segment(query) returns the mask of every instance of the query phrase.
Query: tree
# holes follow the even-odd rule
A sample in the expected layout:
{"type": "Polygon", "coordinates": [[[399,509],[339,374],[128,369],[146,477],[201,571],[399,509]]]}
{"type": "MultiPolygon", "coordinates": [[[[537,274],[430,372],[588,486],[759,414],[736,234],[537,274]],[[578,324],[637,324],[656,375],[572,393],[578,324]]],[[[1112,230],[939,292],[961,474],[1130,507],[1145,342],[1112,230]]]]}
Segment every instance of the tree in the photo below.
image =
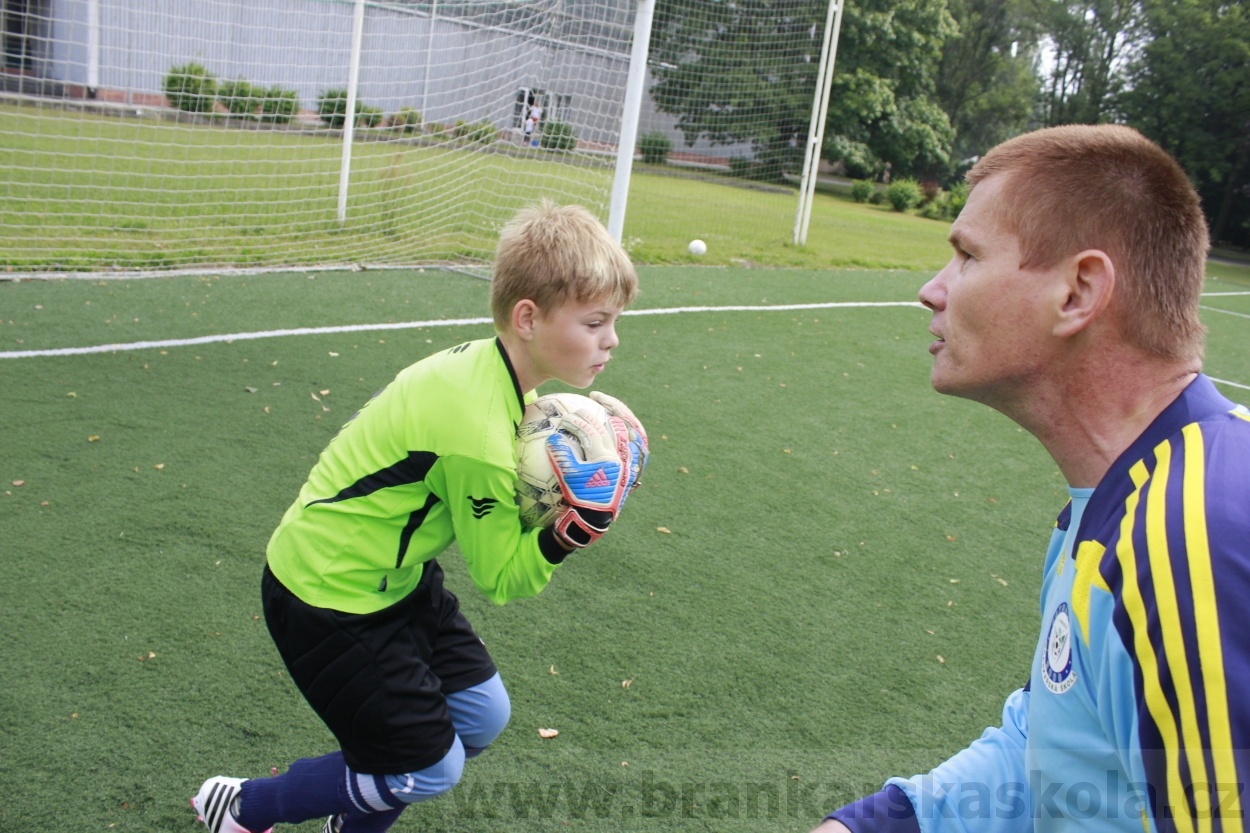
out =
{"type": "Polygon", "coordinates": [[[1123,86],[1125,65],[1137,48],[1141,37],[1139,0],[1041,0],[1038,9],[1048,38],[1043,48],[1050,58],[1038,104],[1037,120],[1044,126],[1078,123],[1094,124],[1111,120],[1113,115],[1112,102],[1123,86]]]}
{"type": "MultiPolygon", "coordinates": [[[[653,27],[650,69],[657,82],[650,93],[659,111],[675,115],[688,145],[702,137],[721,144],[749,142],[766,170],[795,169],[801,162],[808,132],[827,4],[824,0],[659,0],[653,27]]],[[[922,173],[947,163],[952,135],[949,121],[932,98],[934,73],[943,40],[956,30],[942,0],[858,0],[845,6],[823,155],[832,160],[844,160],[855,174],[879,173],[888,163],[897,174],[922,173]]]]}
{"type": "Polygon", "coordinates": [[[993,146],[1026,130],[1040,87],[1034,67],[1040,33],[1035,17],[1024,0],[949,0],[949,9],[959,28],[958,34],[945,40],[936,79],[936,94],[955,131],[953,154],[956,161],[977,157],[993,146]]]}
{"type": "Polygon", "coordinates": [[[1174,155],[1190,176],[1202,198],[1213,240],[1250,248],[1250,15],[1244,5],[1216,0],[1148,0],[1144,5],[1144,24],[1151,36],[1130,68],[1131,88],[1119,98],[1123,119],[1174,155]]]}

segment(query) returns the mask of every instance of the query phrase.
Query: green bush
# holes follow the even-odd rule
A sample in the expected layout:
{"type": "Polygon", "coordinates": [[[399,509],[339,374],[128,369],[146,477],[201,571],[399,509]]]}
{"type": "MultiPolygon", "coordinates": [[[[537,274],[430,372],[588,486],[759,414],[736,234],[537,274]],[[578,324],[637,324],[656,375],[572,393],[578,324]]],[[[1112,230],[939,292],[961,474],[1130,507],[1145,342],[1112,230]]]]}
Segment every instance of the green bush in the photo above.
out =
{"type": "Polygon", "coordinates": [[[289,123],[298,111],[298,95],[296,91],[283,89],[282,87],[275,85],[260,93],[261,97],[261,120],[282,124],[289,123]]]}
{"type": "MultiPolygon", "coordinates": [[[[321,120],[333,129],[342,129],[346,123],[347,103],[347,89],[332,89],[322,92],[318,99],[318,113],[321,120]]],[[[365,105],[358,98],[355,103],[356,125],[363,127],[375,127],[382,123],[383,111],[379,108],[365,105]]]]}
{"type": "Polygon", "coordinates": [[[940,191],[937,195],[922,205],[917,212],[918,216],[936,220],[945,220],[950,219],[949,212],[950,208],[949,203],[949,196],[945,191],[940,191]]]}
{"type": "Polygon", "coordinates": [[[922,204],[928,203],[935,200],[943,193],[938,182],[931,180],[925,180],[920,183],[920,187],[922,196],[922,204]]]}
{"type": "Polygon", "coordinates": [[[750,157],[740,155],[730,156],[729,163],[730,175],[734,177],[745,178],[752,178],[756,164],[754,160],[750,157]]]}
{"type": "Polygon", "coordinates": [[[793,160],[788,148],[774,148],[764,147],[758,149],[755,156],[736,155],[729,158],[730,176],[765,182],[784,182],[783,171],[790,169],[793,160]]]}
{"type": "Polygon", "coordinates": [[[401,108],[390,116],[389,126],[396,130],[409,134],[416,132],[422,127],[422,114],[414,108],[405,106],[401,108]]]}
{"type": "Polygon", "coordinates": [[[242,78],[221,83],[217,89],[217,97],[232,115],[242,116],[254,113],[260,105],[264,92],[263,88],[256,87],[242,78]]]}
{"type": "Polygon", "coordinates": [[[876,192],[875,186],[871,181],[865,180],[855,180],[852,185],[851,195],[855,202],[860,203],[866,203],[870,201],[876,192]]]}
{"type": "Polygon", "coordinates": [[[572,125],[566,122],[550,121],[542,126],[540,136],[540,147],[551,150],[573,150],[576,146],[576,134],[572,125]]]}
{"type": "Polygon", "coordinates": [[[318,114],[320,119],[332,129],[341,129],[344,125],[346,120],[348,91],[344,89],[333,89],[322,92],[318,99],[318,114]]]}
{"type": "Polygon", "coordinates": [[[665,164],[672,149],[672,141],[666,134],[657,130],[643,135],[639,142],[639,148],[644,162],[652,164],[665,164]]]}
{"type": "Polygon", "coordinates": [[[775,142],[757,148],[755,158],[756,163],[748,178],[760,181],[781,183],[785,181],[784,172],[802,171],[803,156],[800,151],[786,143],[775,142]]]}
{"type": "Polygon", "coordinates": [[[918,212],[919,216],[938,220],[953,221],[958,217],[966,202],[970,188],[965,182],[956,182],[949,191],[939,191],[935,197],[921,206],[918,212]]]}
{"type": "Polygon", "coordinates": [[[217,96],[217,84],[216,77],[201,65],[193,63],[172,67],[165,79],[164,90],[171,106],[184,111],[195,113],[208,113],[212,111],[217,96]]]}
{"type": "Polygon", "coordinates": [[[915,207],[920,203],[922,196],[920,187],[916,181],[909,179],[901,179],[893,182],[887,187],[886,196],[889,202],[895,211],[902,212],[915,207]]]}
{"type": "Polygon", "coordinates": [[[970,190],[970,186],[965,182],[958,182],[950,187],[948,202],[948,207],[949,219],[954,219],[958,217],[967,201],[970,190]]]}
{"type": "Polygon", "coordinates": [[[453,137],[467,141],[485,144],[493,143],[498,135],[498,130],[494,124],[488,120],[470,123],[463,120],[457,120],[452,129],[453,137]]]}

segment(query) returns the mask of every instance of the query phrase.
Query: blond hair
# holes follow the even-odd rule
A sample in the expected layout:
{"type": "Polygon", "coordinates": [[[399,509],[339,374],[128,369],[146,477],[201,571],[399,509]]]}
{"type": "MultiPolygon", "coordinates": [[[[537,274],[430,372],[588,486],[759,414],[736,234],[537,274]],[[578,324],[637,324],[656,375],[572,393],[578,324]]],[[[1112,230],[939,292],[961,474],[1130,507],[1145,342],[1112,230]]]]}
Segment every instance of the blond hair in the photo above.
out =
{"type": "Polygon", "coordinates": [[[1007,179],[996,212],[1001,222],[1020,239],[1023,268],[1045,269],[1085,249],[1103,250],[1116,266],[1117,282],[1114,302],[1122,318],[1123,338],[1139,348],[1168,359],[1194,359],[1202,356],[1205,330],[1197,315],[1210,239],[1197,194],[1181,167],[1161,148],[1131,128],[1114,125],[1071,125],[1040,130],[1016,137],[990,150],[966,175],[971,186],[1000,173],[1007,179]]]}
{"type": "Polygon", "coordinates": [[[638,287],[637,275],[627,254],[589,210],[577,205],[558,206],[545,198],[541,203],[524,208],[502,228],[498,244],[491,293],[491,308],[496,328],[502,332],[510,329],[512,311],[518,301],[529,298],[545,313],[569,301],[581,303],[604,299],[623,307],[634,300],[638,287]]]}

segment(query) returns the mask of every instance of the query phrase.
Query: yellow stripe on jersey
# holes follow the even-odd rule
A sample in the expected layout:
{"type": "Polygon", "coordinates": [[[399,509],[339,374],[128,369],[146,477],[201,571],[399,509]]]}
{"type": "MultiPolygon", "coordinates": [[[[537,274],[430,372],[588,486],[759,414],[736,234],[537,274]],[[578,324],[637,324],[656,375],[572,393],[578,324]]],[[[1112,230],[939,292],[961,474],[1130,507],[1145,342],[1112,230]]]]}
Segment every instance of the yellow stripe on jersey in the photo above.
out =
{"type": "Polygon", "coordinates": [[[1072,609],[1080,627],[1082,636],[1087,646],[1091,643],[1088,622],[1092,588],[1096,587],[1110,594],[1112,592],[1098,569],[1106,550],[1102,544],[1092,539],[1080,542],[1074,561],[1076,573],[1071,594],[1072,609]]]}
{"type": "MultiPolygon", "coordinates": [[[[1167,538],[1169,518],[1167,512],[1167,490],[1171,473],[1172,446],[1165,440],[1155,448],[1156,464],[1146,505],[1146,538],[1156,610],[1162,635],[1166,668],[1170,672],[1179,710],[1184,757],[1188,764],[1191,783],[1205,786],[1193,789],[1194,810],[1199,833],[1207,833],[1211,828],[1211,810],[1202,733],[1199,726],[1184,637],[1185,628],[1178,603],[1167,538]]],[[[1168,749],[1169,766],[1173,755],[1180,756],[1180,750],[1168,749]]]]}
{"type": "Polygon", "coordinates": [[[1181,780],[1178,757],[1179,741],[1175,718],[1170,709],[1163,691],[1156,657],[1147,632],[1148,621],[1139,585],[1133,536],[1136,513],[1143,489],[1150,476],[1143,461],[1138,461],[1131,468],[1129,474],[1136,488],[1125,501],[1125,511],[1121,523],[1116,555],[1123,577],[1121,600],[1132,625],[1134,640],[1132,649],[1142,673],[1146,705],[1163,740],[1166,762],[1167,794],[1170,801],[1176,805],[1173,814],[1178,833],[1194,833],[1188,799],[1181,780]]]}
{"type": "Polygon", "coordinates": [[[1250,413],[1244,412],[1240,410],[1231,411],[1232,414],[1250,423],[1250,413]]]}
{"type": "Polygon", "coordinates": [[[1221,638],[1206,522],[1205,491],[1205,450],[1202,432],[1197,424],[1190,424],[1181,430],[1185,445],[1183,489],[1185,536],[1201,667],[1206,698],[1208,727],[1215,778],[1216,804],[1215,815],[1222,818],[1224,833],[1242,833],[1243,825],[1238,785],[1239,781],[1233,750],[1221,638]],[[1232,793],[1226,808],[1222,799],[1225,789],[1232,793]]]}

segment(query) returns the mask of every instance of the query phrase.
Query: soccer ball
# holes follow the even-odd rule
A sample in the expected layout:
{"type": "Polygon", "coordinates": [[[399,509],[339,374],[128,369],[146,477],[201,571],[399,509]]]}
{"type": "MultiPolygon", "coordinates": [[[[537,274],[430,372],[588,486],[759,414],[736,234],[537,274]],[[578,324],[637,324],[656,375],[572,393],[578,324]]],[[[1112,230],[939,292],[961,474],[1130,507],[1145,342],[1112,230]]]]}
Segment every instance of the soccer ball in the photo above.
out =
{"type": "Polygon", "coordinates": [[[701,256],[707,253],[707,245],[702,239],[693,239],[688,246],[688,250],[692,255],[701,256]]]}
{"type": "MultiPolygon", "coordinates": [[[[558,429],[563,415],[579,412],[585,418],[598,418],[606,422],[610,415],[603,406],[587,397],[571,393],[556,393],[540,397],[526,407],[516,435],[517,475],[515,494],[520,513],[520,520],[526,527],[546,527],[552,525],[565,506],[555,469],[547,451],[547,438],[558,429]]],[[[571,445],[579,447],[577,436],[565,431],[571,445]]]]}

